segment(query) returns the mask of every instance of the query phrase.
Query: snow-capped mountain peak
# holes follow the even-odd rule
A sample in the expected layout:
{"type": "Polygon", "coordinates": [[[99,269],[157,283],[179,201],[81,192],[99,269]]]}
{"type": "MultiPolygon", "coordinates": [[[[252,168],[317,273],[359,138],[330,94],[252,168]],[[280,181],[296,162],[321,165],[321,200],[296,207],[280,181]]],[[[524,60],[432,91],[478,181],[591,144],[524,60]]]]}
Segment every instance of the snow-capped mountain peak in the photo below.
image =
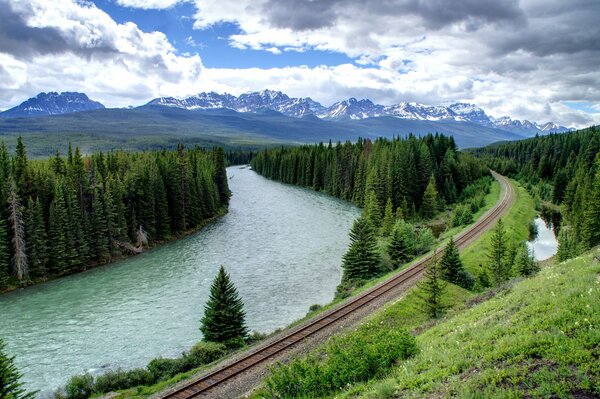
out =
{"type": "Polygon", "coordinates": [[[59,94],[58,92],[43,92],[29,99],[17,106],[0,113],[0,117],[23,117],[34,116],[55,115],[90,110],[101,109],[105,107],[100,103],[89,99],[87,95],[83,93],[73,92],[63,92],[59,94]]]}

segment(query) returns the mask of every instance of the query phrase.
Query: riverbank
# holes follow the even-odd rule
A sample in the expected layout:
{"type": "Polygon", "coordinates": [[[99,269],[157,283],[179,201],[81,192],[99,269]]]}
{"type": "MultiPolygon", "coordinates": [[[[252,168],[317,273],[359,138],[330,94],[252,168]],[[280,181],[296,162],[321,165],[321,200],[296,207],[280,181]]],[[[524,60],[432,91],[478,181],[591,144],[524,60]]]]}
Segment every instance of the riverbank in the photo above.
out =
{"type": "MultiPolygon", "coordinates": [[[[25,286],[20,286],[10,285],[0,291],[0,296],[14,291],[20,289],[26,289],[30,287],[36,286],[69,276],[81,274],[97,268],[109,265],[113,265],[117,263],[131,258],[140,255],[131,253],[129,254],[122,253],[121,255],[112,257],[109,262],[100,263],[96,262],[88,264],[83,270],[71,273],[63,274],[47,278],[36,280],[29,280],[25,286]]],[[[208,219],[203,220],[200,224],[192,229],[187,230],[172,237],[166,240],[158,240],[153,242],[151,246],[145,247],[142,253],[146,253],[161,247],[162,245],[176,241],[198,232],[210,224],[213,223],[227,214],[229,206],[227,205],[222,207],[218,210],[216,215],[208,219]]]]}

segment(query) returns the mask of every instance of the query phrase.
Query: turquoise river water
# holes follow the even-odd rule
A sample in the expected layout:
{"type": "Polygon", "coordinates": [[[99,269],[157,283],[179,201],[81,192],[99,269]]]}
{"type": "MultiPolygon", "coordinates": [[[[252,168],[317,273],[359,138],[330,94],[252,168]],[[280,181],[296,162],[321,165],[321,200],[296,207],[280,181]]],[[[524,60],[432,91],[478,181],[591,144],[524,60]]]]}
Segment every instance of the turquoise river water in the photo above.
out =
{"type": "Polygon", "coordinates": [[[349,243],[348,233],[353,221],[359,214],[358,208],[320,193],[267,180],[247,168],[229,167],[228,171],[230,187],[233,193],[228,214],[197,233],[126,260],[0,297],[0,336],[6,340],[8,352],[15,357],[29,389],[39,389],[42,395],[60,387],[71,375],[87,371],[98,373],[117,367],[129,368],[143,366],[154,357],[175,357],[202,338],[198,328],[213,277],[222,263],[228,270],[244,301],[249,329],[269,333],[304,316],[311,304],[330,302],[341,277],[341,258],[349,243]]]}

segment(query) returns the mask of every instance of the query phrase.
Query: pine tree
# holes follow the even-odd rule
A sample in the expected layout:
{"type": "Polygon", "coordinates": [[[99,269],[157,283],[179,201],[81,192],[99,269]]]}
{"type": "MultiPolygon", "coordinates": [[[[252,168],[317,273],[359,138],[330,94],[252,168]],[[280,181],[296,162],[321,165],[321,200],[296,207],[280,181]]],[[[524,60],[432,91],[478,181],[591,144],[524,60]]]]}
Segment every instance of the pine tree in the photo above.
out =
{"type": "Polygon", "coordinates": [[[443,298],[446,291],[447,285],[443,280],[442,271],[437,261],[435,253],[426,266],[422,280],[418,284],[419,289],[421,290],[420,297],[425,311],[431,318],[438,318],[443,314],[445,307],[443,303],[443,298]]]}
{"type": "Polygon", "coordinates": [[[426,219],[433,217],[437,210],[438,205],[438,193],[435,184],[435,180],[432,175],[423,195],[423,197],[420,210],[421,210],[421,215],[426,219]]]}
{"type": "Polygon", "coordinates": [[[392,235],[392,239],[388,248],[388,253],[390,257],[394,269],[398,268],[407,262],[412,258],[412,252],[408,242],[408,238],[406,237],[405,230],[402,228],[400,223],[397,223],[394,228],[392,235]]]}
{"type": "Polygon", "coordinates": [[[467,289],[472,289],[475,282],[473,276],[465,270],[459,255],[458,249],[452,236],[445,249],[440,263],[440,267],[442,271],[443,279],[467,289]]]}
{"type": "Polygon", "coordinates": [[[395,219],[393,210],[393,206],[390,198],[388,198],[387,201],[384,214],[381,230],[383,236],[388,237],[392,233],[394,226],[395,219]]]}
{"type": "Polygon", "coordinates": [[[583,237],[588,248],[593,247],[600,244],[600,152],[596,158],[596,172],[591,191],[585,209],[584,214],[583,237]]]}
{"type": "Polygon", "coordinates": [[[530,251],[525,241],[520,246],[517,257],[516,264],[519,274],[525,276],[529,276],[538,272],[539,270],[539,265],[535,260],[533,255],[530,251]]]}
{"type": "Polygon", "coordinates": [[[508,263],[507,256],[508,258],[507,238],[502,219],[499,219],[494,229],[493,229],[488,256],[490,262],[489,265],[494,281],[496,287],[509,278],[508,263]]]}
{"type": "Polygon", "coordinates": [[[6,222],[4,218],[0,218],[0,289],[5,288],[8,284],[10,276],[9,261],[9,251],[8,234],[6,222]]]}
{"type": "Polygon", "coordinates": [[[205,307],[204,315],[201,321],[201,325],[200,329],[204,336],[204,341],[224,343],[230,345],[234,345],[241,340],[245,339],[247,335],[247,329],[245,323],[245,314],[243,308],[243,303],[229,275],[225,270],[223,266],[221,266],[218,273],[213,282],[210,293],[210,297],[205,307]]]}
{"type": "Polygon", "coordinates": [[[575,248],[571,238],[569,229],[563,226],[560,230],[558,237],[558,241],[557,258],[560,263],[571,258],[576,254],[575,248]]]}
{"type": "Polygon", "coordinates": [[[46,268],[47,264],[47,238],[43,215],[43,210],[39,198],[34,201],[30,196],[27,209],[26,231],[28,255],[30,268],[30,274],[32,278],[40,278],[45,277],[47,272],[46,268]]]}
{"type": "Polygon", "coordinates": [[[0,398],[5,399],[35,399],[36,392],[29,393],[24,389],[24,385],[21,381],[22,375],[17,369],[14,363],[14,357],[9,357],[5,351],[6,346],[3,340],[0,338],[0,398]]]}
{"type": "Polygon", "coordinates": [[[226,171],[225,160],[224,152],[222,148],[216,148],[214,151],[214,157],[215,171],[214,180],[216,183],[221,204],[228,204],[229,200],[231,194],[229,189],[226,171]]]}
{"type": "Polygon", "coordinates": [[[373,227],[364,215],[354,222],[350,235],[351,242],[349,249],[343,258],[344,281],[351,282],[369,279],[377,275],[379,271],[380,257],[377,251],[377,245],[373,227]]]}
{"type": "Polygon", "coordinates": [[[381,224],[381,213],[378,201],[376,195],[374,191],[369,191],[366,197],[366,201],[364,211],[365,216],[373,228],[378,228],[381,224]]]}
{"type": "Polygon", "coordinates": [[[65,230],[67,229],[67,213],[61,185],[56,183],[54,193],[54,200],[50,203],[49,214],[48,243],[50,259],[49,264],[50,271],[55,275],[61,275],[68,271],[66,251],[67,246],[65,230]]]}
{"type": "Polygon", "coordinates": [[[12,259],[13,273],[21,284],[29,278],[29,268],[26,250],[25,232],[22,207],[18,196],[17,189],[14,179],[9,179],[8,194],[9,220],[10,230],[12,234],[12,259]]]}

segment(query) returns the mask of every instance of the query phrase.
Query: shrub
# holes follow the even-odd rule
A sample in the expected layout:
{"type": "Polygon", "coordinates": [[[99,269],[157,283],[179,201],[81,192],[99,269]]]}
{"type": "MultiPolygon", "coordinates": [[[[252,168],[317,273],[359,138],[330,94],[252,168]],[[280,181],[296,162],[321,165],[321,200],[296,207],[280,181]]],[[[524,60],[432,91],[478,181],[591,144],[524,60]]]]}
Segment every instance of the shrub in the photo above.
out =
{"type": "MultiPolygon", "coordinates": [[[[226,347],[222,344],[209,342],[200,342],[193,346],[189,353],[186,355],[189,359],[194,368],[203,365],[208,364],[216,360],[225,356],[228,352],[226,347]]],[[[254,333],[251,337],[256,336],[254,333]]]]}
{"type": "Polygon", "coordinates": [[[94,379],[92,375],[87,373],[80,375],[76,375],[72,377],[65,386],[64,393],[68,399],[86,399],[90,397],[94,392],[94,379]]]}
{"type": "Polygon", "coordinates": [[[131,388],[136,386],[153,384],[156,380],[151,372],[145,369],[138,368],[127,371],[120,369],[114,371],[110,371],[100,376],[96,377],[95,382],[95,393],[105,393],[118,390],[131,388]]]}
{"type": "Polygon", "coordinates": [[[385,371],[389,370],[396,361],[408,358],[415,355],[418,351],[415,338],[404,329],[385,329],[375,325],[364,325],[358,331],[339,337],[334,337],[324,349],[324,353],[313,353],[301,359],[297,359],[286,365],[273,368],[271,376],[267,380],[267,389],[273,397],[317,397],[326,396],[350,384],[365,381],[377,376],[381,376],[385,371]]]}
{"type": "Polygon", "coordinates": [[[187,371],[193,367],[189,367],[190,360],[185,356],[180,358],[155,358],[148,364],[147,369],[151,373],[155,380],[164,380],[168,379],[177,374],[187,371]]]}
{"type": "Polygon", "coordinates": [[[251,344],[264,340],[268,335],[269,334],[259,332],[257,331],[253,331],[246,339],[246,344],[250,345],[251,344]]]}

